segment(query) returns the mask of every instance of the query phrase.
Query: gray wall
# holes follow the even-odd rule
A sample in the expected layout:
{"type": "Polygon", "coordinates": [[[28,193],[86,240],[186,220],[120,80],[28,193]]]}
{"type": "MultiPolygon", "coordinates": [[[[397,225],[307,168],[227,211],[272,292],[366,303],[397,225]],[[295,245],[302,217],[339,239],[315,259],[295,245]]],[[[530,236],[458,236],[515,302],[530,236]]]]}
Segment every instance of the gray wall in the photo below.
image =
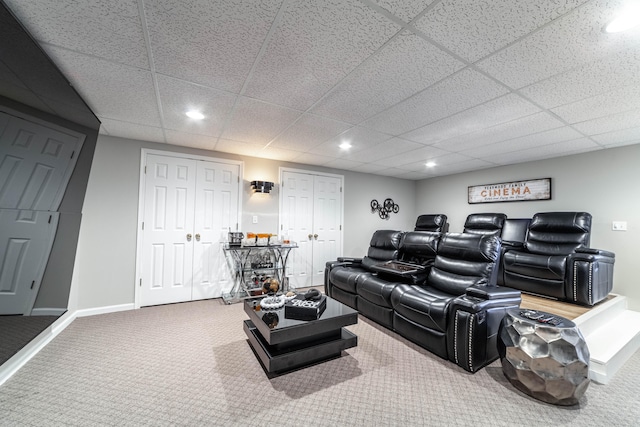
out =
{"type": "Polygon", "coordinates": [[[535,212],[556,211],[586,211],[593,215],[591,246],[616,252],[616,262],[614,270],[614,292],[627,296],[629,300],[629,308],[640,311],[640,265],[635,254],[640,237],[640,194],[637,187],[640,182],[640,145],[629,146],[546,160],[494,168],[480,171],[419,181],[416,188],[417,210],[424,213],[442,213],[448,215],[451,232],[461,232],[467,215],[476,212],[504,212],[510,217],[531,217],[535,212]],[[478,204],[471,205],[467,203],[467,186],[545,177],[552,177],[552,200],[540,201],[478,204]],[[612,231],[612,221],[628,221],[628,231],[612,231]]]}
{"type": "Polygon", "coordinates": [[[286,167],[339,174],[344,175],[344,256],[361,256],[365,254],[371,234],[377,229],[412,229],[415,222],[415,182],[338,170],[254,158],[135,140],[123,139],[99,135],[83,210],[83,218],[74,279],[76,309],[86,309],[133,303],[136,257],[137,213],[141,148],[171,151],[244,161],[244,179],[241,226],[242,231],[278,232],[279,185],[270,194],[253,194],[248,185],[251,180],[270,180],[279,184],[279,167],[286,167]],[[383,200],[390,196],[400,207],[398,214],[392,214],[390,220],[382,220],[369,209],[371,199],[383,200]],[[258,215],[258,224],[252,224],[252,215],[258,215]]]}

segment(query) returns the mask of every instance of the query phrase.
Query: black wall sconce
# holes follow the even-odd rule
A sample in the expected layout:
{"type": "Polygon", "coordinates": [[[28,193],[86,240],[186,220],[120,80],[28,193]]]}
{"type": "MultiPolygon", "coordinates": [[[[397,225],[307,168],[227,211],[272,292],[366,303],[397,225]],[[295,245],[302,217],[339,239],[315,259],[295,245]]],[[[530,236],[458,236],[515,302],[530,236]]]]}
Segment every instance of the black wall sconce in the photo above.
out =
{"type": "Polygon", "coordinates": [[[274,186],[274,182],[264,181],[251,181],[250,184],[253,191],[257,193],[268,193],[272,190],[274,186]]]}

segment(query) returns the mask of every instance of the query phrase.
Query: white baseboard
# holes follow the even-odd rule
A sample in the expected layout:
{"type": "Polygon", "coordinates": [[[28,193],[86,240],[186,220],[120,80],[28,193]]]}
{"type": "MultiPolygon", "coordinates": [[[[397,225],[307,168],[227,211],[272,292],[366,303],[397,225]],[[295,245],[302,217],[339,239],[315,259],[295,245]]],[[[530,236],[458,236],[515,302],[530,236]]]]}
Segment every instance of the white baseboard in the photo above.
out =
{"type": "Polygon", "coordinates": [[[31,313],[31,316],[60,316],[68,310],[65,308],[34,308],[31,313]]]}
{"type": "Polygon", "coordinates": [[[129,304],[124,304],[116,305],[86,309],[80,309],[75,312],[76,317],[83,317],[104,314],[116,312],[132,310],[136,308],[134,302],[129,304]]]}

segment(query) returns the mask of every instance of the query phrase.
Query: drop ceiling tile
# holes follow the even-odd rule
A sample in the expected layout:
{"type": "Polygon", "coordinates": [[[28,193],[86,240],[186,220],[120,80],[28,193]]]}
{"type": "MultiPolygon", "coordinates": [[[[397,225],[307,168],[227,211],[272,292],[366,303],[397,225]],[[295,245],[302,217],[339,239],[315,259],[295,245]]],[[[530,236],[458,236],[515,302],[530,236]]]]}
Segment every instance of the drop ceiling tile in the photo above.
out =
{"type": "Polygon", "coordinates": [[[298,2],[287,3],[277,27],[274,32],[247,85],[245,94],[250,96],[281,105],[304,110],[308,108],[370,55],[382,46],[400,27],[362,3],[352,0],[332,0],[319,2],[310,1],[302,3],[298,2]]]}
{"type": "Polygon", "coordinates": [[[281,132],[295,121],[303,112],[263,102],[245,97],[239,97],[233,112],[233,116],[226,127],[222,137],[226,139],[267,144],[281,132]]]}
{"type": "Polygon", "coordinates": [[[414,24],[420,31],[470,62],[474,62],[483,57],[504,47],[523,36],[557,18],[588,0],[572,0],[559,2],[555,0],[532,1],[528,0],[500,0],[471,2],[467,0],[445,0],[437,4],[414,24]]]}
{"type": "Polygon", "coordinates": [[[386,167],[370,163],[364,163],[358,166],[357,166],[352,169],[354,172],[369,173],[374,173],[374,174],[383,169],[386,169],[386,167]]]}
{"type": "Polygon", "coordinates": [[[339,158],[341,159],[335,159],[323,164],[326,167],[345,170],[353,170],[355,167],[363,165],[364,163],[346,159],[339,158]]]}
{"type": "Polygon", "coordinates": [[[538,31],[497,53],[477,63],[479,67],[511,87],[521,88],[555,75],[597,60],[607,55],[626,50],[637,44],[637,35],[633,32],[613,34],[603,33],[602,28],[614,15],[621,4],[623,0],[597,0],[590,2],[543,27],[538,31]]]}
{"type": "Polygon", "coordinates": [[[161,75],[157,75],[158,89],[162,106],[164,124],[167,129],[202,135],[218,137],[223,130],[223,126],[232,110],[236,96],[230,93],[175,79],[161,75]],[[193,109],[202,112],[206,117],[202,120],[196,120],[186,117],[185,112],[193,109]]]}
{"type": "Polygon", "coordinates": [[[640,73],[638,73],[638,61],[640,57],[640,46],[634,47],[605,57],[583,65],[521,89],[521,93],[546,108],[552,108],[571,103],[598,95],[610,93],[624,86],[640,86],[640,73]]]}
{"type": "Polygon", "coordinates": [[[304,114],[301,118],[274,140],[271,144],[273,147],[297,150],[301,152],[305,152],[352,127],[345,123],[314,115],[308,114],[304,114]]]}
{"type": "Polygon", "coordinates": [[[210,136],[197,134],[192,134],[182,131],[179,132],[171,130],[165,130],[167,143],[174,145],[196,148],[210,150],[214,149],[219,138],[210,136]]]}
{"type": "Polygon", "coordinates": [[[426,171],[432,173],[442,169],[448,169],[451,165],[474,160],[468,156],[456,153],[449,153],[437,155],[430,155],[420,156],[416,151],[416,155],[413,159],[413,162],[403,165],[401,168],[409,171],[426,171]],[[430,167],[426,166],[426,161],[434,162],[436,166],[430,167]],[[415,161],[416,159],[420,159],[419,161],[415,161]]]}
{"type": "Polygon", "coordinates": [[[118,64],[94,57],[50,46],[48,52],[59,67],[91,109],[98,116],[122,121],[135,122],[145,126],[160,127],[160,119],[158,111],[152,77],[149,71],[118,64]]]}
{"type": "Polygon", "coordinates": [[[331,161],[336,160],[335,157],[319,155],[320,154],[306,153],[301,153],[292,159],[293,162],[304,164],[317,165],[323,165],[331,161]]]}
{"type": "Polygon", "coordinates": [[[602,134],[590,137],[597,142],[603,145],[610,146],[620,144],[629,144],[640,143],[640,127],[631,128],[602,134]]]}
{"type": "Polygon", "coordinates": [[[389,140],[392,136],[361,127],[355,126],[336,136],[310,149],[309,152],[319,154],[329,154],[337,157],[348,158],[355,160],[360,160],[360,155],[363,150],[367,150],[375,146],[384,141],[389,140]],[[344,150],[339,147],[343,143],[351,143],[351,148],[344,150]]]}
{"type": "Polygon", "coordinates": [[[508,94],[483,104],[466,110],[405,134],[401,137],[425,144],[433,144],[447,139],[474,132],[539,112],[540,109],[528,101],[516,94],[508,94]]]}
{"type": "Polygon", "coordinates": [[[408,142],[394,137],[392,141],[383,143],[383,145],[389,145],[392,151],[388,151],[386,156],[370,161],[372,163],[383,165],[390,167],[399,167],[404,165],[413,164],[418,161],[424,164],[427,160],[448,154],[447,152],[433,147],[420,145],[420,148],[405,151],[400,154],[397,154],[401,151],[393,150],[392,147],[400,146],[409,147],[408,142]]]}
{"type": "Polygon", "coordinates": [[[634,128],[640,121],[640,109],[637,109],[609,116],[574,124],[573,127],[582,132],[588,135],[596,135],[623,129],[634,128]]]}
{"type": "Polygon", "coordinates": [[[248,142],[236,141],[220,138],[214,150],[224,152],[246,156],[283,161],[291,161],[302,153],[296,151],[269,147],[265,147],[265,144],[260,144],[248,142]]]}
{"type": "Polygon", "coordinates": [[[371,1],[406,22],[410,22],[412,20],[421,12],[436,0],[373,0],[371,1]]]}
{"type": "Polygon", "coordinates": [[[118,137],[143,141],[148,141],[166,143],[164,134],[161,128],[157,127],[148,126],[101,117],[99,117],[101,124],[101,133],[104,129],[108,135],[118,137]]]}
{"type": "Polygon", "coordinates": [[[392,138],[392,139],[382,142],[364,150],[349,155],[346,157],[356,160],[368,163],[374,162],[385,165],[387,160],[402,153],[413,152],[425,146],[421,145],[421,144],[397,138],[392,138]]]}
{"type": "Polygon", "coordinates": [[[477,158],[493,161],[494,156],[498,156],[504,153],[524,150],[541,146],[540,147],[565,141],[580,139],[583,135],[570,127],[566,126],[564,127],[550,130],[521,137],[513,139],[462,151],[463,154],[477,158]]]}
{"type": "Polygon", "coordinates": [[[547,130],[566,126],[563,122],[546,112],[541,112],[525,117],[460,136],[444,140],[432,146],[453,152],[457,152],[520,137],[525,135],[539,133],[547,130]]]}
{"type": "Polygon", "coordinates": [[[216,1],[208,0],[183,1],[179,0],[162,0],[144,2],[154,63],[158,72],[211,87],[235,92],[239,92],[258,54],[281,4],[282,0],[241,0],[232,2],[221,0],[216,1]]]}
{"type": "Polygon", "coordinates": [[[504,165],[524,162],[581,153],[601,149],[603,148],[586,138],[582,138],[577,140],[561,142],[556,144],[551,144],[518,151],[514,151],[507,153],[492,156],[491,161],[494,163],[504,165]]]}
{"type": "Polygon", "coordinates": [[[423,39],[408,31],[404,31],[393,39],[379,51],[347,77],[312,109],[314,113],[342,120],[352,123],[357,123],[392,106],[417,92],[422,90],[464,67],[464,64],[423,39]]]}
{"type": "Polygon", "coordinates": [[[620,88],[610,93],[605,93],[552,109],[553,112],[571,124],[608,116],[627,111],[640,109],[640,85],[633,85],[620,88]]]}
{"type": "Polygon", "coordinates": [[[455,74],[362,123],[363,126],[389,134],[398,135],[408,132],[443,118],[496,98],[507,93],[507,89],[481,74],[471,69],[465,69],[455,74]]]}
{"type": "Polygon", "coordinates": [[[105,1],[99,0],[84,0],[79,2],[74,0],[42,0],[34,1],[8,0],[4,1],[34,37],[38,41],[132,66],[149,69],[148,58],[141,21],[138,11],[138,4],[136,0],[105,1]]]}

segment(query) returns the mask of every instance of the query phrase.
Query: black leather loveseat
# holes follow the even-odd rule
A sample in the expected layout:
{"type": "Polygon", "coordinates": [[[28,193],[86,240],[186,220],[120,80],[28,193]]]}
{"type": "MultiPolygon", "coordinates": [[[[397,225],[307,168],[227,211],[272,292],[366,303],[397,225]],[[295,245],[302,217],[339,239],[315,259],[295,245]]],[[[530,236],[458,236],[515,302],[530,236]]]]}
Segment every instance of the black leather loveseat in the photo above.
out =
{"type": "Polygon", "coordinates": [[[601,301],[611,292],[613,285],[613,268],[615,260],[615,253],[589,247],[592,218],[590,214],[585,212],[545,212],[535,214],[531,219],[525,218],[510,219],[503,214],[488,213],[468,215],[463,232],[500,236],[502,240],[502,252],[498,280],[498,284],[521,290],[525,292],[583,305],[592,306],[601,301]]]}
{"type": "Polygon", "coordinates": [[[381,229],[373,235],[368,253],[363,259],[343,258],[327,263],[325,271],[325,288],[328,295],[356,309],[366,316],[443,358],[450,360],[469,372],[475,372],[498,357],[496,341],[499,325],[507,309],[518,307],[521,300],[519,291],[496,286],[500,248],[500,237],[460,233],[443,234],[425,231],[401,232],[381,229]]]}

